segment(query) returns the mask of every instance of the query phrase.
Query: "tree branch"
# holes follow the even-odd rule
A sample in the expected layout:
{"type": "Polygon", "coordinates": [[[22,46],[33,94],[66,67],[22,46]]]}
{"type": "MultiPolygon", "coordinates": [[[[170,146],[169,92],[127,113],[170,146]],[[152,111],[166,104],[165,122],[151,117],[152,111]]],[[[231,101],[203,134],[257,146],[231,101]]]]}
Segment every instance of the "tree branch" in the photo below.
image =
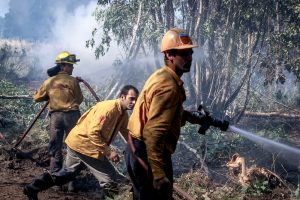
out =
{"type": "Polygon", "coordinates": [[[32,97],[28,95],[20,95],[14,96],[4,95],[0,95],[0,99],[26,99],[30,100],[28,99],[32,100],[32,97]]]}

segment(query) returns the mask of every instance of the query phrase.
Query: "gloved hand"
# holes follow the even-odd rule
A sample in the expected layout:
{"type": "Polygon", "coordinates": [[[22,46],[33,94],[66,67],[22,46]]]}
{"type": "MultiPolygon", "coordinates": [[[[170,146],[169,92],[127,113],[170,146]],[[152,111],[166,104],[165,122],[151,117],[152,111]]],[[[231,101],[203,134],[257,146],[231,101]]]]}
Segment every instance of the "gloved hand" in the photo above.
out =
{"type": "Polygon", "coordinates": [[[227,131],[229,124],[229,122],[225,120],[223,121],[216,119],[212,118],[212,120],[211,125],[218,128],[223,131],[227,131]]]}
{"type": "Polygon", "coordinates": [[[78,82],[83,82],[84,80],[80,77],[76,76],[78,77],[74,77],[76,78],[78,82]]]}
{"type": "Polygon", "coordinates": [[[226,131],[227,131],[229,126],[229,122],[225,120],[221,123],[221,124],[219,128],[221,129],[219,130],[226,131]]]}
{"type": "Polygon", "coordinates": [[[163,177],[163,178],[156,180],[153,181],[153,186],[156,191],[157,189],[157,191],[159,195],[160,199],[170,199],[172,196],[172,187],[171,183],[167,177],[163,177]]]}
{"type": "Polygon", "coordinates": [[[183,116],[185,120],[193,124],[201,124],[202,119],[206,117],[206,115],[201,112],[197,111],[190,111],[184,110],[184,112],[183,116]]]}
{"type": "Polygon", "coordinates": [[[198,131],[198,133],[205,135],[206,131],[209,129],[212,124],[213,118],[211,116],[207,115],[208,116],[205,116],[201,119],[199,124],[201,125],[201,126],[198,131]]]}

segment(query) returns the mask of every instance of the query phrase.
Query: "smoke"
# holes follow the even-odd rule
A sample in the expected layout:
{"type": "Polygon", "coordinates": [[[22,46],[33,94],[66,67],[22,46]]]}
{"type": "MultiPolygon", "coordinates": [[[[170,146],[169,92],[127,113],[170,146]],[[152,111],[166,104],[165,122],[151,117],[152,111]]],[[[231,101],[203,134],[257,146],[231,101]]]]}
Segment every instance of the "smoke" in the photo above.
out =
{"type": "Polygon", "coordinates": [[[0,17],[4,17],[7,12],[8,12],[9,8],[9,1],[11,0],[1,0],[0,3],[0,17]]]}
{"type": "Polygon", "coordinates": [[[54,66],[55,58],[61,51],[68,51],[75,54],[81,61],[74,66],[73,76],[80,76],[83,78],[92,79],[96,82],[104,81],[112,67],[111,66],[119,52],[113,43],[110,50],[104,57],[100,57],[97,61],[94,54],[93,49],[87,48],[85,46],[86,41],[91,38],[92,29],[97,26],[97,23],[92,15],[97,5],[97,1],[93,0],[90,0],[90,2],[84,5],[80,5],[73,10],[69,10],[66,5],[60,4],[60,6],[56,8],[53,14],[54,20],[54,24],[50,28],[52,35],[50,38],[44,41],[36,43],[30,53],[33,56],[38,58],[45,74],[47,69],[54,66]],[[101,72],[105,70],[105,73],[101,72]]]}

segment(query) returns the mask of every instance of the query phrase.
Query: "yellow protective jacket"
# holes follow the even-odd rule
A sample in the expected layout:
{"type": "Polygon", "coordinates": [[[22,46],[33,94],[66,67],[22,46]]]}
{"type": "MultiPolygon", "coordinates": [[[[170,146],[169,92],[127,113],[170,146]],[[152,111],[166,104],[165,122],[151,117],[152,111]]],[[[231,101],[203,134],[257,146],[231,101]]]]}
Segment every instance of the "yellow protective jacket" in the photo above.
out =
{"type": "Polygon", "coordinates": [[[83,96],[77,79],[69,75],[65,72],[60,72],[55,76],[51,77],[44,81],[42,85],[32,98],[37,102],[45,101],[49,101],[49,112],[58,111],[62,111],[79,110],[79,106],[83,100],[83,96]]]}
{"type": "Polygon", "coordinates": [[[172,69],[166,66],[153,73],[147,80],[141,93],[138,98],[132,114],[129,119],[128,128],[131,136],[137,139],[145,141],[148,156],[148,160],[155,180],[166,176],[162,166],[164,166],[163,159],[163,153],[174,153],[179,136],[180,133],[181,121],[183,110],[182,103],[186,100],[185,92],[183,88],[183,82],[172,69]]]}
{"type": "Polygon", "coordinates": [[[71,130],[66,139],[65,142],[71,149],[80,153],[94,158],[99,159],[103,156],[110,151],[109,145],[117,134],[119,130],[123,136],[127,139],[128,133],[127,127],[128,121],[128,115],[127,111],[122,111],[120,102],[119,98],[115,100],[110,100],[97,103],[97,104],[84,113],[78,121],[75,127],[71,130]]]}

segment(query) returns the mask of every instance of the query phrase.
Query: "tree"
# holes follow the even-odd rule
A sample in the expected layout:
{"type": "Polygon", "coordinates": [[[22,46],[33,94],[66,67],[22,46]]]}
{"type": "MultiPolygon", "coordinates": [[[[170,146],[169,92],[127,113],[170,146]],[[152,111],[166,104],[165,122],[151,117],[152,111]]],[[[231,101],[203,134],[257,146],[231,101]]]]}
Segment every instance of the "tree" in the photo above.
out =
{"type": "MultiPolygon", "coordinates": [[[[176,26],[186,29],[200,46],[195,52],[194,57],[195,61],[191,73],[184,77],[189,96],[187,104],[195,106],[202,103],[209,107],[214,115],[222,118],[229,112],[232,119],[238,120],[246,109],[250,99],[251,85],[254,75],[258,76],[265,71],[265,81],[267,85],[275,81],[283,83],[283,68],[293,72],[299,78],[299,27],[299,1],[270,0],[264,1],[253,0],[247,1],[219,0],[215,1],[201,0],[153,0],[149,1],[141,0],[128,1],[124,0],[103,1],[99,0],[94,16],[101,26],[95,28],[92,38],[87,41],[87,46],[94,48],[96,57],[103,55],[109,48],[112,40],[116,40],[118,44],[124,48],[125,57],[120,63],[123,63],[121,77],[117,79],[115,86],[131,79],[131,72],[136,72],[136,66],[140,65],[136,58],[140,56],[153,56],[156,64],[160,62],[157,55],[160,39],[163,33],[171,27],[176,26]],[[103,34],[98,39],[97,30],[103,30],[103,34]]],[[[144,69],[152,70],[140,70],[140,73],[148,73],[154,69],[151,63],[146,63],[144,69]]]]}
{"type": "Polygon", "coordinates": [[[8,80],[15,83],[19,81],[28,79],[32,81],[36,80],[40,80],[43,76],[42,69],[38,68],[39,64],[39,60],[29,55],[29,52],[34,44],[27,42],[23,40],[0,40],[0,76],[1,80],[8,80]]]}

